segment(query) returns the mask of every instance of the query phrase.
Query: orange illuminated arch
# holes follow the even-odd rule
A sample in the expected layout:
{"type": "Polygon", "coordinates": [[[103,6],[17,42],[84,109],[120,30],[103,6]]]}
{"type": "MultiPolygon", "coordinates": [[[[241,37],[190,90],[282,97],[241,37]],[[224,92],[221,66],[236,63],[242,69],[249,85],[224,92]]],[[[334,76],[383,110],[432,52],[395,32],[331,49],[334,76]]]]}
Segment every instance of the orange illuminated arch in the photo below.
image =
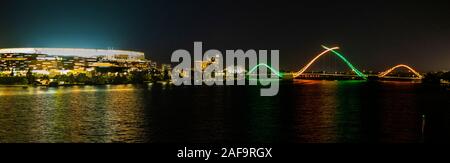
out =
{"type": "Polygon", "coordinates": [[[412,73],[413,73],[419,78],[423,78],[423,76],[419,74],[419,73],[409,66],[404,64],[400,64],[398,65],[397,65],[391,68],[386,71],[383,72],[378,75],[380,77],[384,77],[388,74],[395,70],[396,69],[401,68],[401,67],[409,69],[412,73]]]}

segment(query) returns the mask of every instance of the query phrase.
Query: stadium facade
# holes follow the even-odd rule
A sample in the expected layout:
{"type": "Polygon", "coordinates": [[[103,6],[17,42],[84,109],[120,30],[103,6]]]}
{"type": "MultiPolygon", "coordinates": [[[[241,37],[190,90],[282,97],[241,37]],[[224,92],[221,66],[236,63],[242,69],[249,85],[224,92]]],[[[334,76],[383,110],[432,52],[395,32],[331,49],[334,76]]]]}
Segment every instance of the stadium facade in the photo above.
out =
{"type": "Polygon", "coordinates": [[[34,73],[53,74],[70,73],[83,73],[90,72],[98,68],[109,68],[107,67],[123,68],[129,71],[149,69],[156,66],[156,64],[146,59],[143,52],[120,50],[92,49],[59,48],[9,48],[7,49],[0,49],[0,71],[3,73],[12,73],[23,74],[31,71],[34,73]]]}

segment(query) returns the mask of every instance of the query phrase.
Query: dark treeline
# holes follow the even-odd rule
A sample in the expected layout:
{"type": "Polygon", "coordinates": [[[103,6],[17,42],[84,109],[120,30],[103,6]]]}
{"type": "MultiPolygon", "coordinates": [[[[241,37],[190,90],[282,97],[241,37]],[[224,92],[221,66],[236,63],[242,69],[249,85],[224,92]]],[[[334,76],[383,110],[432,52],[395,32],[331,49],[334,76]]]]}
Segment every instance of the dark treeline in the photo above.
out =
{"type": "MultiPolygon", "coordinates": [[[[135,71],[128,72],[119,70],[117,71],[97,70],[90,75],[83,73],[74,74],[58,75],[51,77],[47,75],[39,75],[33,74],[29,72],[24,76],[4,75],[0,76],[0,84],[5,85],[23,85],[32,84],[37,85],[44,84],[42,85],[59,84],[64,83],[64,85],[76,85],[81,84],[92,85],[115,84],[137,84],[149,82],[166,81],[170,81],[170,73],[166,71],[162,72],[156,69],[151,70],[135,71]]],[[[437,84],[445,82],[450,82],[450,71],[446,72],[432,72],[425,74],[422,83],[437,84]]]]}
{"type": "Polygon", "coordinates": [[[151,70],[129,71],[131,72],[123,71],[113,71],[97,70],[89,75],[85,73],[69,74],[55,75],[51,77],[48,75],[34,74],[29,71],[25,76],[4,75],[0,76],[0,84],[5,85],[25,85],[29,84],[34,85],[92,85],[115,84],[137,84],[149,82],[166,81],[170,80],[170,73],[166,71],[162,72],[156,69],[151,69],[151,70]]]}
{"type": "Polygon", "coordinates": [[[450,82],[450,71],[446,72],[431,72],[424,75],[424,79],[422,81],[426,83],[435,83],[450,82]]]}

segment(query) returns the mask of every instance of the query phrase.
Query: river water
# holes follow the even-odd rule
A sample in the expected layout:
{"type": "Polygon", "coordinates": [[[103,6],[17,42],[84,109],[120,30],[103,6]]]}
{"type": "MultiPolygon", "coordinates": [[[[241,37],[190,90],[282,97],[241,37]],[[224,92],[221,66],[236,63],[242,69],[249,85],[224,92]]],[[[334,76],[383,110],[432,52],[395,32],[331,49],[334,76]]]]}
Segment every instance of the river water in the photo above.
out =
{"type": "Polygon", "coordinates": [[[0,142],[137,142],[202,143],[339,143],[380,142],[409,143],[432,142],[450,142],[450,92],[442,89],[426,87],[422,84],[406,82],[327,81],[294,80],[296,81],[281,84],[279,94],[273,97],[259,97],[260,88],[253,86],[176,87],[168,84],[136,85],[80,86],[54,88],[38,87],[0,87],[0,142]]]}

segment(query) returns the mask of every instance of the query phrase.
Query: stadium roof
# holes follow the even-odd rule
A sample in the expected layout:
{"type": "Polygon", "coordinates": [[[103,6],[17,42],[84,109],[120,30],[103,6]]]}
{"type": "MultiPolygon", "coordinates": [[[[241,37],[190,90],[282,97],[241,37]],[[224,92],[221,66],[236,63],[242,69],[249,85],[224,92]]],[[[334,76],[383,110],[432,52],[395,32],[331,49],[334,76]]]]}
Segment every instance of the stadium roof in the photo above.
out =
{"type": "Polygon", "coordinates": [[[11,54],[15,53],[20,54],[44,54],[52,56],[73,56],[89,58],[93,57],[106,56],[123,55],[127,55],[133,57],[144,57],[144,53],[142,52],[131,51],[121,50],[117,50],[95,49],[88,49],[68,48],[9,48],[5,49],[0,49],[0,54],[11,54]]]}

